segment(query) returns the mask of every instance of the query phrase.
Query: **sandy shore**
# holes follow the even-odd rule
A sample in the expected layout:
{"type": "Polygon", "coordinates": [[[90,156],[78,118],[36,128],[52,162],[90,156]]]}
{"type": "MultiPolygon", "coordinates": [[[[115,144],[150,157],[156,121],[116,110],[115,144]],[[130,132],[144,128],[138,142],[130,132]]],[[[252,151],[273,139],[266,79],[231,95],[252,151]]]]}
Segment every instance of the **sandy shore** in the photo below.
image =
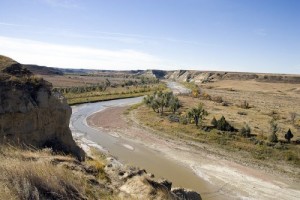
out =
{"type": "Polygon", "coordinates": [[[201,194],[204,199],[214,199],[225,196],[229,199],[285,199],[287,200],[300,199],[300,186],[299,182],[292,182],[288,177],[284,177],[274,172],[270,173],[260,169],[252,167],[246,164],[240,164],[231,159],[226,158],[225,154],[221,151],[205,144],[200,144],[182,140],[176,140],[156,134],[148,128],[142,127],[134,117],[134,112],[129,115],[122,115],[127,107],[114,107],[108,108],[103,111],[94,114],[87,119],[88,125],[100,129],[105,130],[109,133],[123,137],[133,139],[163,154],[167,157],[175,160],[179,163],[184,165],[194,171],[195,174],[218,188],[216,191],[210,191],[201,194]]]}

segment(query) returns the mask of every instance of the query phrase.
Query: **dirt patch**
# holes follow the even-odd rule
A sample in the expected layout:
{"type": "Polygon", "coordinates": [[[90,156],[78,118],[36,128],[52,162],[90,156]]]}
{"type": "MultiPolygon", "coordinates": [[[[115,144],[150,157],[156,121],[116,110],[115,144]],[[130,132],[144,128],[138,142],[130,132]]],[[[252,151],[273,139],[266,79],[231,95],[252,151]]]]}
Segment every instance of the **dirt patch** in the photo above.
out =
{"type": "Polygon", "coordinates": [[[126,107],[115,107],[113,108],[108,108],[101,112],[99,112],[95,114],[88,117],[87,120],[88,124],[92,126],[100,127],[106,129],[120,129],[129,128],[129,127],[126,121],[121,118],[122,113],[128,108],[126,107]]]}
{"type": "Polygon", "coordinates": [[[126,135],[126,137],[137,140],[141,141],[145,141],[145,140],[149,143],[165,145],[169,145],[166,141],[151,134],[146,130],[142,128],[136,123],[133,121],[129,119],[124,115],[123,116],[124,111],[128,109],[128,107],[115,107],[111,108],[108,108],[103,111],[96,113],[95,114],[88,117],[87,120],[88,125],[94,127],[98,128],[103,129],[114,134],[116,133],[126,135]]]}

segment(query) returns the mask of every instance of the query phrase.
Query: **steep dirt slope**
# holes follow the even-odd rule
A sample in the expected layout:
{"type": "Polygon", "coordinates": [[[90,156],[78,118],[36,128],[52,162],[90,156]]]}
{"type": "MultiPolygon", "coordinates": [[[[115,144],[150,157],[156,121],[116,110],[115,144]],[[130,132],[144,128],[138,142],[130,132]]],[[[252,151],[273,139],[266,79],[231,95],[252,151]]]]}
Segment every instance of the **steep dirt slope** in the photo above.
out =
{"type": "Polygon", "coordinates": [[[0,142],[22,145],[28,145],[36,147],[51,147],[55,150],[61,151],[75,155],[78,159],[83,160],[84,158],[84,153],[76,144],[72,137],[69,127],[69,122],[71,114],[71,109],[62,96],[51,92],[51,84],[43,79],[33,76],[31,72],[20,64],[6,57],[0,56],[0,142]]]}

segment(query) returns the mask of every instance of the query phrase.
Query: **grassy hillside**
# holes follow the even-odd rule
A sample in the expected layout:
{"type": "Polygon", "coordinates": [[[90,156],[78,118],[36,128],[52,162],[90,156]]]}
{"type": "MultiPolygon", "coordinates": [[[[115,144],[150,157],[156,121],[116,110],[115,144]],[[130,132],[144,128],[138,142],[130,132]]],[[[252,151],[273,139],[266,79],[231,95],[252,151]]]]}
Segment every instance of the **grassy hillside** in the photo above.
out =
{"type": "Polygon", "coordinates": [[[105,183],[109,181],[104,171],[105,161],[102,156],[97,156],[97,159],[93,159],[89,158],[86,162],[81,163],[71,157],[63,155],[56,155],[50,150],[35,150],[31,149],[23,150],[11,147],[2,147],[0,149],[0,157],[1,161],[0,166],[0,189],[1,199],[33,199],[31,200],[40,199],[115,199],[115,196],[113,195],[111,190],[105,187],[105,183]]]}

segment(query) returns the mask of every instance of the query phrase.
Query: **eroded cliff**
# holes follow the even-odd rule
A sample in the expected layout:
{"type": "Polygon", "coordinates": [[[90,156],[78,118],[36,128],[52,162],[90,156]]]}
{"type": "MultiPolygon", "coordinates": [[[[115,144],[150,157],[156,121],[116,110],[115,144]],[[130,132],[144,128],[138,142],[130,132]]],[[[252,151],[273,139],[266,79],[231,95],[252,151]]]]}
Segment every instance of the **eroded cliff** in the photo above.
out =
{"type": "Polygon", "coordinates": [[[50,147],[56,151],[61,151],[75,156],[80,160],[84,160],[85,155],[83,150],[78,147],[72,137],[69,127],[69,122],[72,110],[63,97],[52,92],[50,83],[40,78],[33,76],[31,72],[22,65],[9,58],[0,55],[0,142],[14,144],[31,146],[39,148],[42,147],[50,147]]]}
{"type": "Polygon", "coordinates": [[[300,76],[295,74],[296,75],[280,74],[255,73],[237,72],[226,72],[206,71],[184,70],[177,70],[175,71],[170,71],[163,77],[165,78],[173,81],[184,82],[192,82],[199,83],[214,82],[222,80],[237,80],[242,81],[251,80],[259,82],[280,83],[300,83],[300,76]]]}

